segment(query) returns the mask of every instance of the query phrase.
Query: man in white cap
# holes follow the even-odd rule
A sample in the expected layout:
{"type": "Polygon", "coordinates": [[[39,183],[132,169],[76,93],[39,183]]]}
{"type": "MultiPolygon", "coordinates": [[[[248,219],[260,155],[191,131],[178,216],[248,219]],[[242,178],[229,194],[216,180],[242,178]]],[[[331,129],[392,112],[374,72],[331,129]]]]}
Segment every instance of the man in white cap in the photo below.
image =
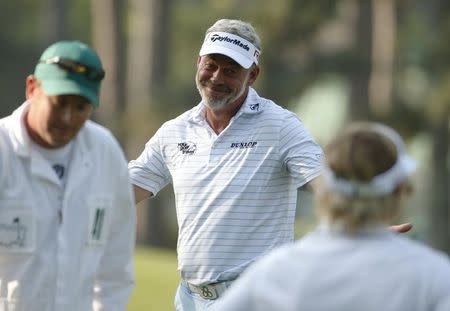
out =
{"type": "Polygon", "coordinates": [[[135,234],[135,211],[133,194],[129,180],[127,162],[118,143],[108,130],[88,120],[93,110],[99,106],[99,92],[104,73],[100,59],[94,50],[85,44],[77,41],[61,41],[53,44],[45,50],[37,63],[34,74],[27,76],[25,90],[27,100],[10,115],[0,120],[0,310],[26,311],[31,310],[60,311],[101,310],[124,311],[134,283],[132,264],[135,234]]]}
{"type": "Polygon", "coordinates": [[[202,99],[198,105],[176,118],[165,123],[148,142],[140,156],[128,164],[137,202],[157,194],[166,184],[173,183],[179,229],[178,246],[178,266],[182,280],[176,295],[175,302],[178,311],[206,310],[252,262],[273,248],[293,240],[297,189],[305,186],[319,175],[322,151],[296,115],[267,99],[259,96],[252,87],[259,74],[260,39],[251,24],[238,20],[221,19],[208,29],[197,62],[196,84],[202,99]]]}
{"type": "Polygon", "coordinates": [[[396,311],[400,310],[417,311],[450,311],[450,262],[448,256],[388,230],[387,226],[395,220],[412,188],[409,180],[415,169],[415,162],[406,152],[401,138],[392,128],[376,123],[354,123],[330,142],[325,149],[325,158],[322,176],[316,184],[316,208],[320,224],[315,230],[297,242],[278,248],[248,268],[213,308],[214,311],[297,311],[301,310],[316,311],[346,311],[353,310],[376,311],[396,311]]]}

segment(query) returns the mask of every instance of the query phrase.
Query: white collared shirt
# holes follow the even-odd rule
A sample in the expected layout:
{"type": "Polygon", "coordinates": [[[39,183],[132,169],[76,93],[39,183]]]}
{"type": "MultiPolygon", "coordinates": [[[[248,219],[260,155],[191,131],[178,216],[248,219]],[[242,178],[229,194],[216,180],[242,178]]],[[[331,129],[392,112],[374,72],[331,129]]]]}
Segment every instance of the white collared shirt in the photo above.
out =
{"type": "Polygon", "coordinates": [[[72,153],[74,146],[74,142],[73,140],[68,143],[62,147],[58,148],[52,149],[45,148],[37,144],[30,140],[30,145],[32,152],[36,152],[40,153],[43,157],[53,169],[59,180],[63,188],[64,188],[67,178],[67,174],[69,167],[72,153]]]}
{"type": "Polygon", "coordinates": [[[155,194],[169,183],[173,183],[179,229],[178,246],[178,263],[183,279],[197,285],[236,278],[251,262],[272,248],[292,240],[297,194],[297,189],[320,174],[322,150],[314,141],[295,114],[258,95],[254,90],[250,89],[247,99],[224,131],[217,135],[205,121],[205,108],[202,103],[174,119],[165,123],[147,143],[141,155],[129,164],[132,183],[155,194]]]}
{"type": "Polygon", "coordinates": [[[450,261],[446,255],[385,229],[384,230],[362,232],[353,237],[342,233],[324,229],[317,230],[296,243],[278,248],[254,264],[237,279],[223,297],[219,299],[211,310],[218,311],[296,311],[300,310],[319,311],[400,311],[450,311],[450,261]]]}
{"type": "Polygon", "coordinates": [[[135,233],[135,207],[125,158],[117,142],[108,130],[88,120],[74,140],[71,163],[64,188],[49,163],[40,153],[31,151],[29,138],[21,119],[28,104],[24,104],[11,115],[0,120],[1,171],[0,178],[0,310],[30,311],[35,310],[57,311],[104,310],[124,310],[134,282],[132,264],[135,233]]]}

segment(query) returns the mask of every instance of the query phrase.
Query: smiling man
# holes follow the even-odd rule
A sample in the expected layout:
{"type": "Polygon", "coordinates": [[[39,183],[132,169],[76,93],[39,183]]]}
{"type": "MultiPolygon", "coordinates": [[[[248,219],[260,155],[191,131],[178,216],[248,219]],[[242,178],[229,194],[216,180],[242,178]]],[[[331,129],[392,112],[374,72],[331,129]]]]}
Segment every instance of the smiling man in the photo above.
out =
{"type": "Polygon", "coordinates": [[[260,39],[251,24],[238,20],[221,19],[207,30],[198,58],[195,81],[202,100],[198,105],[176,118],[165,123],[147,143],[141,155],[129,164],[131,178],[134,185],[137,202],[156,194],[169,183],[173,183],[179,228],[178,247],[178,265],[182,279],[175,298],[176,311],[207,310],[242,272],[258,258],[270,250],[293,239],[297,188],[304,186],[319,174],[322,152],[295,114],[260,96],[252,87],[259,74],[260,39]]]}
{"type": "Polygon", "coordinates": [[[27,77],[25,92],[27,100],[9,116],[0,120],[0,310],[66,310],[125,310],[127,302],[133,283],[132,258],[135,234],[134,197],[130,186],[126,160],[118,143],[108,130],[89,120],[93,110],[99,106],[99,92],[104,73],[100,59],[92,48],[78,41],[60,41],[46,49],[37,63],[34,74],[27,77]]]}
{"type": "MultiPolygon", "coordinates": [[[[130,161],[129,168],[137,203],[156,194],[171,182],[175,193],[177,218],[179,229],[177,252],[181,281],[176,294],[175,304],[177,311],[207,311],[247,267],[274,248],[294,240],[294,221],[297,199],[297,188],[309,186],[320,173],[323,152],[305,128],[298,116],[268,99],[259,96],[252,86],[260,73],[259,57],[261,53],[260,38],[251,24],[240,20],[220,19],[207,30],[197,60],[196,85],[201,96],[201,103],[176,118],[165,123],[147,143],[144,150],[136,160],[130,161]]],[[[394,230],[401,231],[406,227],[402,225],[394,230]]]]}

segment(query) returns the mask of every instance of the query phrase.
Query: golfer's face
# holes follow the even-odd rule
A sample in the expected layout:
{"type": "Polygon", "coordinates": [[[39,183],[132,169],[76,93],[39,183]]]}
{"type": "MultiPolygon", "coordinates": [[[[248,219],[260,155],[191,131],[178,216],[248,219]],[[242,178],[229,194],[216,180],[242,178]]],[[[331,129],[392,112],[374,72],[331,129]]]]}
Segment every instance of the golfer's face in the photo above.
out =
{"type": "Polygon", "coordinates": [[[214,54],[201,57],[198,63],[198,68],[196,78],[197,87],[205,103],[212,109],[219,109],[231,104],[240,98],[245,92],[247,88],[251,83],[249,82],[250,76],[250,70],[242,68],[242,67],[230,58],[219,54],[214,54]]]}
{"type": "Polygon", "coordinates": [[[93,107],[84,97],[76,95],[70,95],[48,96],[44,93],[43,89],[39,87],[35,91],[30,99],[31,103],[30,109],[27,116],[30,135],[33,140],[40,145],[47,148],[58,148],[64,146],[74,138],[91,114],[93,107]]]}

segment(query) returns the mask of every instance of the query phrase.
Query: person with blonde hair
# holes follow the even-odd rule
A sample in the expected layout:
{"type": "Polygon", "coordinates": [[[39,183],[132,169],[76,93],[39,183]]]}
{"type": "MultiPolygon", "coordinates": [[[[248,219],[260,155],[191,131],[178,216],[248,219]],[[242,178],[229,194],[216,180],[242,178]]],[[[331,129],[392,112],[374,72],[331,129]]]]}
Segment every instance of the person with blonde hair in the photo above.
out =
{"type": "Polygon", "coordinates": [[[394,130],[381,124],[364,122],[352,124],[326,146],[322,173],[315,186],[315,202],[320,224],[315,230],[297,242],[278,248],[249,267],[214,306],[213,311],[267,310],[288,311],[298,310],[319,311],[379,310],[388,311],[441,311],[450,310],[450,262],[446,255],[396,233],[387,227],[400,215],[402,203],[412,190],[410,178],[416,167],[415,163],[406,152],[402,139],[394,130]]]}

